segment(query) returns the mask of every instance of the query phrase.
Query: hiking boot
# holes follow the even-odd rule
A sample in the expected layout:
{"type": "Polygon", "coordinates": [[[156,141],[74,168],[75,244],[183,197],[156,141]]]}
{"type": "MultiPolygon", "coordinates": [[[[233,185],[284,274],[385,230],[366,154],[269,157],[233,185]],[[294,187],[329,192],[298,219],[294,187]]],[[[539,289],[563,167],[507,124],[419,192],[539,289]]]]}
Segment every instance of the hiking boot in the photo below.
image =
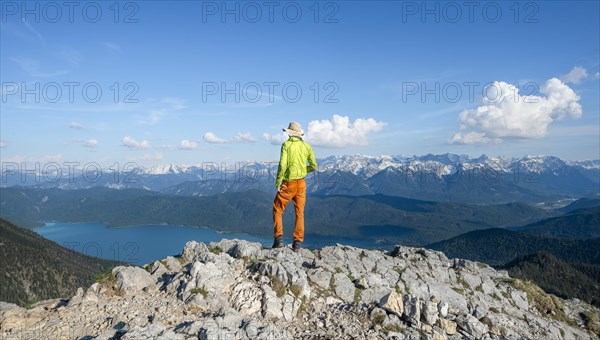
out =
{"type": "Polygon", "coordinates": [[[283,236],[279,236],[275,238],[274,241],[272,248],[282,248],[284,246],[283,243],[283,236]]]}
{"type": "Polygon", "coordinates": [[[301,242],[296,240],[295,239],[292,245],[292,250],[295,252],[299,251],[301,247],[301,242]]]}

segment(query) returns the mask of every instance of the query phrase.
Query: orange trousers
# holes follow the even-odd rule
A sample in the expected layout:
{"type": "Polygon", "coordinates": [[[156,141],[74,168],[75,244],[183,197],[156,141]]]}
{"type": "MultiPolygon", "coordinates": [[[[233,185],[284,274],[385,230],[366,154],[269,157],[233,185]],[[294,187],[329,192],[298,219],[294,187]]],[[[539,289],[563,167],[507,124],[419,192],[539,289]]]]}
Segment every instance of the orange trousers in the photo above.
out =
{"type": "Polygon", "coordinates": [[[293,201],[295,212],[295,227],[293,235],[294,240],[302,242],[304,241],[304,210],[306,199],[306,183],[304,179],[297,179],[299,180],[284,181],[282,189],[277,194],[274,200],[273,204],[274,238],[284,234],[283,228],[282,215],[286,207],[290,201],[293,201]]]}

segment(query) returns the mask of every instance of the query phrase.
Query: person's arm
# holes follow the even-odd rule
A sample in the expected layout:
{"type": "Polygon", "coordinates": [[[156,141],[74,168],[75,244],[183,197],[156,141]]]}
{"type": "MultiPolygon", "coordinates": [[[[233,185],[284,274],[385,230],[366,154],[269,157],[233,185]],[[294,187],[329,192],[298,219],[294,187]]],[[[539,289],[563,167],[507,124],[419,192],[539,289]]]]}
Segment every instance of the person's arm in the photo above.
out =
{"type": "Polygon", "coordinates": [[[308,145],[309,147],[309,151],[308,160],[309,164],[307,167],[307,173],[309,173],[315,170],[316,170],[317,166],[316,159],[313,151],[312,146],[308,145]]]}
{"type": "Polygon", "coordinates": [[[278,167],[277,175],[276,180],[276,187],[278,190],[281,186],[283,181],[284,174],[286,173],[288,165],[288,161],[286,144],[284,143],[283,143],[281,148],[280,159],[278,167]]]}

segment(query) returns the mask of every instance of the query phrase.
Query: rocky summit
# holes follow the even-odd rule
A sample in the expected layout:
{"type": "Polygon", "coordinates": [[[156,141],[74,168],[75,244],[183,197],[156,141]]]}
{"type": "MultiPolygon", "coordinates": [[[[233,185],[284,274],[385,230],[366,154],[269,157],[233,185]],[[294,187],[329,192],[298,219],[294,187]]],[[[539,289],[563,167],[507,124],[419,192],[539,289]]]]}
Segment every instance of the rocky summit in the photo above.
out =
{"type": "Polygon", "coordinates": [[[27,308],[0,302],[0,339],[343,339],[592,339],[598,336],[598,309],[577,300],[565,300],[546,294],[533,284],[510,278],[506,271],[499,271],[480,263],[456,259],[450,260],[443,253],[423,249],[397,246],[391,251],[376,251],[338,245],[315,250],[301,249],[297,254],[289,248],[265,249],[258,243],[226,239],[216,243],[205,244],[189,240],[180,256],[168,257],[142,267],[118,266],[87,289],[80,288],[72,298],[43,301],[27,308]]]}

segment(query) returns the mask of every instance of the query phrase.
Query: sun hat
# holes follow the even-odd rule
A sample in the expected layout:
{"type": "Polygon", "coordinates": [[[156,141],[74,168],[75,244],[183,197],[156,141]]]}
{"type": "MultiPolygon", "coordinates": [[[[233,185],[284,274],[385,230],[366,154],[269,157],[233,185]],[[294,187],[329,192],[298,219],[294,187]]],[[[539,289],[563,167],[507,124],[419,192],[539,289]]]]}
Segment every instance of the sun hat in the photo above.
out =
{"type": "Polygon", "coordinates": [[[304,135],[304,134],[299,123],[295,122],[290,122],[288,128],[283,128],[282,130],[286,132],[291,136],[295,136],[299,137],[304,135]]]}

